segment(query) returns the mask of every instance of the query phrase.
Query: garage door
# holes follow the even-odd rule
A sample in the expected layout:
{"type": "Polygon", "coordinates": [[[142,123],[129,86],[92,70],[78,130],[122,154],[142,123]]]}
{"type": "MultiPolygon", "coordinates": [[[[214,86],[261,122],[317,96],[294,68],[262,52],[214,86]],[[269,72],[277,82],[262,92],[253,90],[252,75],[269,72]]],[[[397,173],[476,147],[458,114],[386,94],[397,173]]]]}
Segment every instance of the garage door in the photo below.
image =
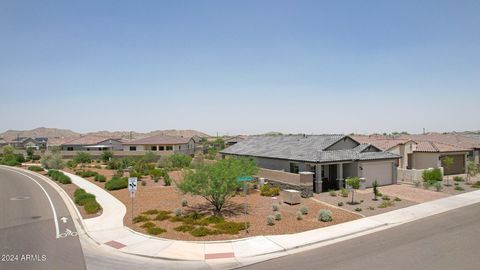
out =
{"type": "Polygon", "coordinates": [[[379,185],[389,185],[393,183],[393,176],[392,171],[393,169],[392,162],[373,162],[369,163],[363,163],[362,167],[363,167],[362,175],[366,180],[366,187],[371,187],[374,180],[378,180],[377,181],[379,185]]]}
{"type": "Polygon", "coordinates": [[[442,159],[442,166],[444,169],[444,174],[447,175],[457,174],[461,174],[465,173],[465,155],[450,155],[448,156],[453,158],[453,163],[451,166],[447,167],[444,165],[443,158],[442,159]]]}

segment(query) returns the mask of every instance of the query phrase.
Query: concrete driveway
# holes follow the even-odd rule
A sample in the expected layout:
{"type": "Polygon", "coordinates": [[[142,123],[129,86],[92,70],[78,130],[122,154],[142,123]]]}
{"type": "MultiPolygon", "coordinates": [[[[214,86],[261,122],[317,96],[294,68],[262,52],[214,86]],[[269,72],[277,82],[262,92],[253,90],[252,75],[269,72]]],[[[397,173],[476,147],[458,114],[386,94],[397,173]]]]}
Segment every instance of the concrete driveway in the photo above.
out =
{"type": "Polygon", "coordinates": [[[422,203],[443,198],[451,196],[442,192],[437,192],[429,190],[426,190],[422,188],[418,188],[411,185],[405,184],[398,184],[396,185],[392,185],[379,187],[380,192],[385,195],[392,197],[399,197],[399,198],[419,203],[422,203]]]}

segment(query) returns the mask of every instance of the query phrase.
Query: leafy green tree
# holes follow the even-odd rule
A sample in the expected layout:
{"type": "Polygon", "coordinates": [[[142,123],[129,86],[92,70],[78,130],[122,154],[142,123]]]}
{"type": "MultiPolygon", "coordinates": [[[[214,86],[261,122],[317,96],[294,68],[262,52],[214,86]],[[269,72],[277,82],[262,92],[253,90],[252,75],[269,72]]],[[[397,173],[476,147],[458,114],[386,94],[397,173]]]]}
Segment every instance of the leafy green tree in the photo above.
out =
{"type": "Polygon", "coordinates": [[[23,155],[19,155],[15,154],[14,152],[14,148],[11,146],[7,146],[3,147],[3,153],[1,161],[1,165],[2,164],[10,166],[15,166],[19,165],[22,161],[23,155]]]}
{"type": "Polygon", "coordinates": [[[101,155],[101,160],[105,162],[107,162],[111,160],[112,157],[113,159],[113,151],[109,150],[104,150],[101,155]]]}
{"type": "Polygon", "coordinates": [[[142,159],[147,163],[150,163],[155,161],[156,160],[156,156],[153,152],[149,151],[148,151],[143,155],[142,159]]]}
{"type": "Polygon", "coordinates": [[[172,167],[177,168],[184,168],[190,166],[192,159],[190,156],[180,153],[176,153],[170,156],[172,167]]]}
{"type": "MultiPolygon", "coordinates": [[[[449,156],[446,156],[442,158],[442,162],[445,167],[445,169],[449,169],[453,164],[454,162],[453,158],[449,156]]],[[[449,177],[447,174],[446,179],[447,177],[447,181],[446,185],[449,186],[450,186],[449,177]]]]}
{"type": "Polygon", "coordinates": [[[35,151],[35,149],[31,147],[28,147],[26,150],[27,157],[30,159],[32,159],[35,151]]]}
{"type": "Polygon", "coordinates": [[[360,187],[360,178],[358,177],[350,177],[346,179],[346,184],[351,187],[352,195],[352,199],[351,204],[355,204],[354,198],[355,190],[359,189],[360,187]]]}
{"type": "Polygon", "coordinates": [[[79,152],[78,151],[73,159],[75,163],[76,162],[78,164],[83,163],[81,164],[87,163],[91,163],[92,159],[90,154],[86,152],[80,151],[79,152]]]}
{"type": "Polygon", "coordinates": [[[206,154],[206,158],[211,160],[215,160],[216,156],[217,156],[218,150],[215,148],[210,148],[208,151],[207,156],[206,154]]]}
{"type": "Polygon", "coordinates": [[[218,150],[221,150],[225,148],[225,141],[221,138],[216,138],[213,142],[214,147],[218,150]]]}
{"type": "Polygon", "coordinates": [[[54,152],[48,152],[43,155],[40,161],[43,167],[47,169],[57,169],[55,170],[62,169],[65,165],[65,164],[62,159],[60,152],[56,151],[54,152]]]}
{"type": "Polygon", "coordinates": [[[473,161],[468,161],[467,164],[467,183],[470,183],[470,179],[471,177],[475,177],[479,172],[480,174],[480,166],[474,163],[476,162],[473,161]]]}
{"type": "Polygon", "coordinates": [[[240,186],[240,184],[237,180],[238,177],[245,176],[253,176],[258,170],[258,169],[254,161],[246,158],[233,158],[221,160],[211,165],[201,165],[194,171],[188,170],[183,181],[177,185],[181,192],[185,194],[189,194],[201,196],[213,206],[216,214],[220,214],[223,207],[228,200],[235,195],[237,190],[240,186]]]}
{"type": "Polygon", "coordinates": [[[167,169],[172,167],[172,162],[169,156],[167,156],[163,155],[163,157],[162,155],[157,163],[157,167],[162,168],[163,168],[167,169]]]}

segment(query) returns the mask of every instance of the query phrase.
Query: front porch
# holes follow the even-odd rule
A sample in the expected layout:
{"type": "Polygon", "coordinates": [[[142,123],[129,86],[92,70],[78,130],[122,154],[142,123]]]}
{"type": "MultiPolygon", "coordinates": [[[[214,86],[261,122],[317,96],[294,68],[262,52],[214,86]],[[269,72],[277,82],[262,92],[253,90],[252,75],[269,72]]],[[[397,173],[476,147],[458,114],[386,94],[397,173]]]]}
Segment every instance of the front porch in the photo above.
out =
{"type": "Polygon", "coordinates": [[[356,162],[350,162],[348,163],[341,163],[319,164],[310,164],[306,166],[308,170],[313,173],[313,184],[314,192],[319,193],[326,192],[330,190],[337,190],[345,188],[345,183],[344,179],[350,177],[354,176],[358,176],[358,166],[356,162]]]}

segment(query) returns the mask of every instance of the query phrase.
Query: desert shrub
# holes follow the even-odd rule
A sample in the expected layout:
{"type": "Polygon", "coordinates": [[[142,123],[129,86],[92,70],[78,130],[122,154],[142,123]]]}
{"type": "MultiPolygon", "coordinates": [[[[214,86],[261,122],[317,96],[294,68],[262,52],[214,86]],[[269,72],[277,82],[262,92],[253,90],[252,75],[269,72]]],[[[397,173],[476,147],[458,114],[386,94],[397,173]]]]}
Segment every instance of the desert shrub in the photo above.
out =
{"type": "Polygon", "coordinates": [[[276,212],[274,216],[276,221],[280,221],[282,218],[282,217],[281,213],[277,212],[277,214],[276,212]]]}
{"type": "Polygon", "coordinates": [[[49,169],[61,169],[64,167],[65,163],[63,162],[61,154],[58,152],[47,152],[49,153],[45,153],[40,160],[41,163],[44,168],[49,169]]]}
{"type": "Polygon", "coordinates": [[[476,188],[480,188],[480,181],[476,181],[475,183],[471,185],[472,187],[476,188]]]}
{"type": "MultiPolygon", "coordinates": [[[[101,166],[97,164],[97,165],[94,166],[95,169],[101,169],[101,166]]],[[[100,162],[99,160],[98,162],[100,162]]]]}
{"type": "Polygon", "coordinates": [[[74,197],[74,200],[76,204],[84,206],[88,201],[95,200],[95,195],[88,193],[82,193],[77,196],[74,197]]]}
{"type": "Polygon", "coordinates": [[[342,206],[345,204],[342,202],[338,202],[337,205],[341,207],[342,206]]]}
{"type": "Polygon", "coordinates": [[[176,153],[170,156],[171,163],[171,166],[175,168],[184,168],[190,166],[192,159],[190,156],[180,153],[176,153]]]}
{"type": "Polygon", "coordinates": [[[454,190],[459,191],[464,191],[464,188],[460,186],[456,186],[455,185],[454,190]]]}
{"type": "Polygon", "coordinates": [[[154,180],[158,181],[158,180],[162,175],[162,171],[159,169],[152,169],[154,170],[150,170],[149,174],[152,178],[154,180]]]}
{"type": "Polygon", "coordinates": [[[157,167],[162,168],[171,168],[172,166],[172,164],[171,159],[167,156],[161,156],[157,163],[157,167]]]}
{"type": "Polygon", "coordinates": [[[355,208],[356,213],[357,212],[361,212],[362,210],[362,208],[355,208]]]}
{"type": "Polygon", "coordinates": [[[456,182],[460,182],[464,181],[464,178],[460,176],[456,176],[452,179],[456,182]]]}
{"type": "Polygon", "coordinates": [[[182,212],[180,208],[176,208],[175,211],[175,216],[178,216],[176,217],[181,216],[182,212]]]}
{"type": "Polygon", "coordinates": [[[226,221],[225,220],[223,217],[219,216],[211,215],[213,216],[209,216],[203,219],[203,221],[204,221],[208,224],[218,224],[226,221]]]}
{"type": "Polygon", "coordinates": [[[145,215],[139,215],[133,218],[133,223],[145,222],[151,220],[145,215]]]}
{"type": "Polygon", "coordinates": [[[92,200],[90,200],[85,203],[84,208],[87,214],[93,214],[99,212],[101,208],[100,204],[94,199],[92,200]]]}
{"type": "Polygon", "coordinates": [[[167,172],[163,177],[164,182],[165,186],[171,186],[171,179],[169,175],[168,174],[167,172]]]}
{"type": "Polygon", "coordinates": [[[340,193],[341,197],[348,197],[349,192],[348,191],[347,189],[343,188],[340,190],[340,193]]]}
{"type": "Polygon", "coordinates": [[[218,233],[233,234],[237,234],[240,232],[238,231],[245,230],[246,228],[245,223],[241,222],[225,221],[224,222],[220,222],[214,225],[214,228],[218,230],[217,231],[218,233]]]}
{"type": "Polygon", "coordinates": [[[86,193],[87,192],[83,189],[79,188],[77,188],[74,193],[74,197],[78,196],[78,195],[86,193]]]}
{"type": "Polygon", "coordinates": [[[421,182],[420,181],[414,181],[414,186],[418,188],[419,186],[420,188],[421,182]]]}
{"type": "Polygon", "coordinates": [[[442,182],[435,182],[434,185],[433,185],[436,191],[439,192],[443,189],[443,187],[441,183],[442,182]]]}
{"type": "Polygon", "coordinates": [[[188,206],[188,202],[186,198],[182,198],[181,201],[181,206],[184,207],[188,206]]]}
{"type": "Polygon", "coordinates": [[[398,197],[396,197],[395,196],[394,201],[400,202],[398,201],[403,201],[398,197]]]}
{"type": "Polygon", "coordinates": [[[279,205],[278,203],[274,203],[273,205],[272,203],[272,210],[275,211],[279,211],[280,206],[279,205]]]}
{"type": "Polygon", "coordinates": [[[52,180],[57,181],[63,184],[70,184],[71,182],[71,181],[70,177],[66,176],[64,173],[57,170],[49,170],[47,173],[47,174],[52,180]]]}
{"type": "Polygon", "coordinates": [[[129,175],[130,177],[134,177],[138,179],[141,179],[143,176],[143,174],[134,170],[130,172],[129,175]]]}
{"type": "Polygon", "coordinates": [[[380,208],[385,208],[389,207],[394,206],[394,202],[392,201],[387,200],[383,200],[381,204],[377,207],[380,208]]]}
{"type": "Polygon", "coordinates": [[[44,171],[44,169],[42,167],[38,166],[30,166],[29,165],[28,170],[37,172],[44,171]]]}
{"type": "Polygon", "coordinates": [[[389,196],[388,195],[384,195],[383,197],[382,195],[382,200],[388,200],[386,201],[391,200],[389,196]]]}
{"type": "Polygon", "coordinates": [[[298,220],[302,220],[303,218],[303,214],[299,211],[297,211],[296,214],[296,219],[298,220]]]}
{"type": "Polygon", "coordinates": [[[78,151],[80,152],[77,152],[73,159],[77,164],[80,163],[91,163],[92,159],[90,154],[86,152],[78,151]]]}
{"type": "Polygon", "coordinates": [[[98,175],[95,175],[94,180],[100,182],[106,182],[106,176],[100,174],[96,174],[98,175]]]}
{"type": "Polygon", "coordinates": [[[374,210],[376,209],[372,206],[370,206],[366,209],[373,210],[374,210]]]}
{"type": "Polygon", "coordinates": [[[191,235],[197,237],[201,237],[212,234],[213,232],[212,230],[206,227],[202,226],[196,228],[191,231],[190,232],[191,235]]]}
{"type": "Polygon", "coordinates": [[[111,180],[105,183],[105,189],[110,190],[116,190],[123,189],[128,187],[128,180],[126,177],[122,177],[122,178],[114,176],[111,180]]]}
{"type": "Polygon", "coordinates": [[[175,231],[184,232],[189,232],[195,229],[196,228],[192,225],[188,224],[183,224],[174,228],[175,231]]]}
{"type": "Polygon", "coordinates": [[[147,233],[152,235],[156,235],[166,232],[166,230],[162,228],[158,227],[149,227],[151,228],[147,228],[147,233]]]}
{"type": "Polygon", "coordinates": [[[438,168],[433,168],[435,169],[425,170],[423,171],[422,175],[422,179],[426,182],[430,183],[432,185],[435,183],[433,182],[441,181],[443,180],[443,176],[441,170],[438,168]]]}
{"type": "Polygon", "coordinates": [[[267,225],[271,226],[275,225],[275,217],[271,215],[267,216],[267,220],[266,218],[267,225]]]}
{"type": "Polygon", "coordinates": [[[262,196],[266,196],[271,197],[278,196],[280,192],[280,188],[278,187],[273,187],[268,184],[264,184],[260,189],[260,195],[262,196]]]}
{"type": "Polygon", "coordinates": [[[153,219],[160,221],[166,220],[171,218],[170,214],[172,213],[169,211],[159,211],[155,218],[153,219]]]}
{"type": "Polygon", "coordinates": [[[309,211],[309,210],[307,206],[303,206],[299,208],[299,210],[302,214],[303,215],[307,215],[309,211]]]}
{"type": "Polygon", "coordinates": [[[329,190],[329,195],[333,197],[336,197],[337,195],[336,191],[332,190],[329,190]]]}
{"type": "Polygon", "coordinates": [[[89,177],[93,177],[97,175],[98,175],[98,173],[94,171],[86,170],[88,171],[80,171],[81,175],[80,173],[80,176],[88,178],[89,177]]]}
{"type": "Polygon", "coordinates": [[[111,160],[112,157],[113,159],[113,151],[109,150],[104,150],[101,155],[100,157],[102,161],[107,162],[111,160]]]}
{"type": "Polygon", "coordinates": [[[425,189],[429,189],[431,185],[429,182],[423,182],[423,188],[425,189]]]}
{"type": "Polygon", "coordinates": [[[159,211],[155,209],[152,209],[145,211],[140,214],[148,215],[152,215],[160,213],[159,212],[159,211]]]}
{"type": "Polygon", "coordinates": [[[333,220],[332,216],[332,212],[329,210],[320,210],[317,217],[319,221],[325,222],[329,222],[333,220]]]}
{"type": "Polygon", "coordinates": [[[37,161],[41,159],[41,156],[36,154],[34,154],[33,156],[32,154],[32,159],[33,161],[37,161]]]}
{"type": "Polygon", "coordinates": [[[139,227],[146,228],[151,228],[156,226],[155,223],[148,221],[150,222],[146,222],[139,227]]]}

